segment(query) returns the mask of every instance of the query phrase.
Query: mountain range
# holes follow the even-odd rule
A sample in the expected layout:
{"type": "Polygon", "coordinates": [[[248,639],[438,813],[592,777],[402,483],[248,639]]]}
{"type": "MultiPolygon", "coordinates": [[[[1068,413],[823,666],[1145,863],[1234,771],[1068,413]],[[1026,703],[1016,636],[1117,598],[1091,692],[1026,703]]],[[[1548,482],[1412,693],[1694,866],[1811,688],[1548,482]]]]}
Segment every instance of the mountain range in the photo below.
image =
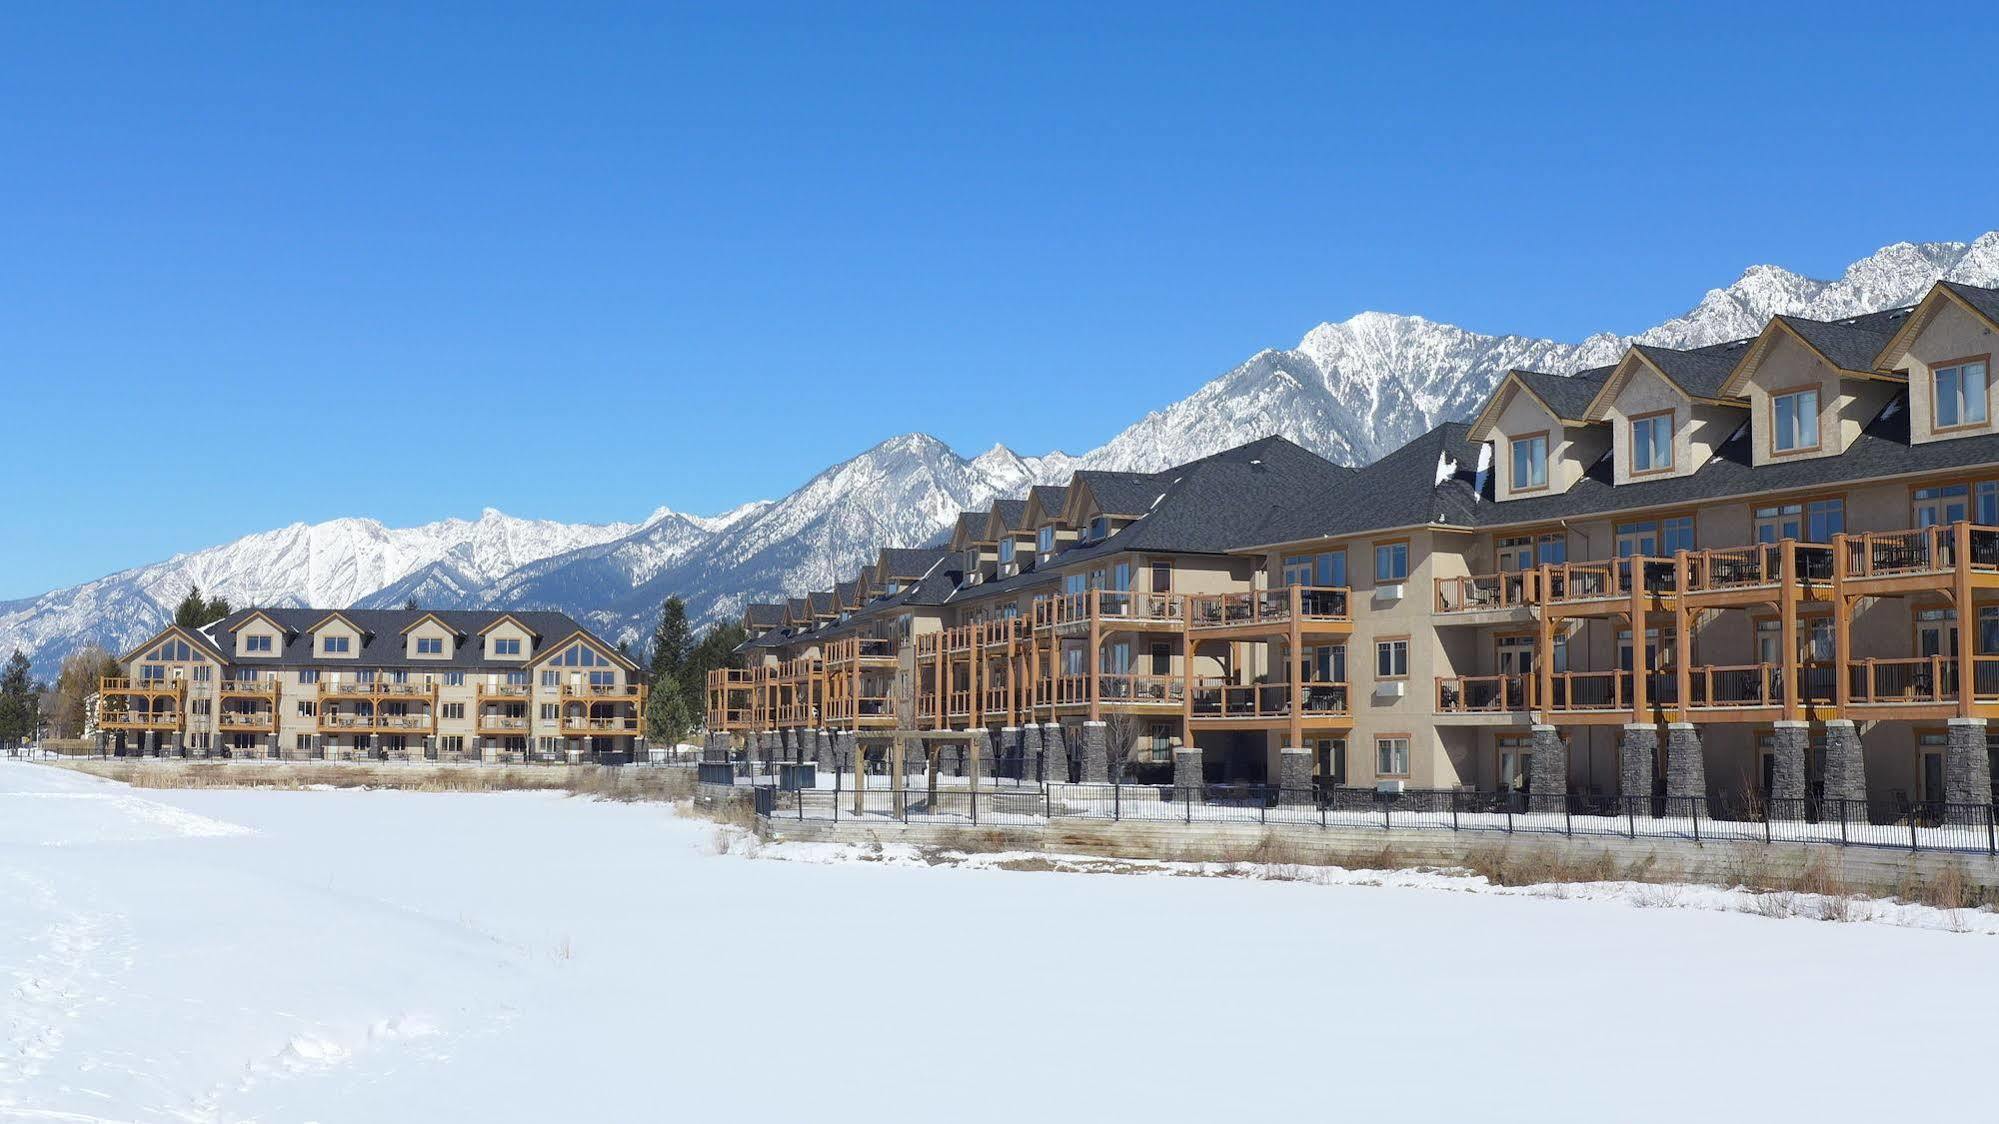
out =
{"type": "Polygon", "coordinates": [[[963,511],[1085,468],[1154,471],[1275,433],[1342,463],[1371,462],[1440,422],[1471,416],[1504,370],[1519,368],[1564,373],[1613,362],[1632,341],[1682,348],[1753,336],[1774,313],[1829,320],[1913,302],[1938,278],[1999,286],[1999,230],[1970,242],[1896,243],[1853,263],[1835,280],[1816,280],[1769,264],[1751,267],[1727,287],[1710,290],[1688,313],[1631,337],[1604,333],[1574,343],[1485,334],[1411,315],[1367,312],[1313,328],[1292,348],[1264,350],[1084,455],[1023,456],[1001,444],[968,459],[928,434],[898,435],[824,470],[789,495],[707,518],[661,508],[637,523],[579,524],[519,519],[489,508],[479,516],[395,530],[365,517],[295,524],[29,598],[0,603],[0,651],[18,647],[48,676],[65,654],[92,642],[120,652],[158,631],[191,583],[239,605],[402,606],[561,609],[612,637],[641,646],[665,596],[679,594],[697,621],[738,613],[745,601],[799,594],[846,578],[881,547],[933,541],[963,511]]]}

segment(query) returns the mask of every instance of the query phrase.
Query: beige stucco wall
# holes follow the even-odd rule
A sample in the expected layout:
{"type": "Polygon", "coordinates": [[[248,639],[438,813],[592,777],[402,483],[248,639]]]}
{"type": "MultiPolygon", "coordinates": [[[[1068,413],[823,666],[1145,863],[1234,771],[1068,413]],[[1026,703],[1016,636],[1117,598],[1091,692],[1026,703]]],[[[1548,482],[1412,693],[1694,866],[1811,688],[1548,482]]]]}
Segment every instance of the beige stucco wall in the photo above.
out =
{"type": "Polygon", "coordinates": [[[1514,391],[1494,424],[1494,461],[1492,467],[1495,499],[1502,501],[1522,497],[1564,492],[1582,478],[1592,464],[1601,457],[1609,440],[1608,432],[1597,426],[1564,426],[1530,396],[1514,391]],[[1517,492],[1512,488],[1510,438],[1544,431],[1548,434],[1548,488],[1517,492]]]}
{"type": "Polygon", "coordinates": [[[1991,364],[1991,356],[1999,350],[1991,327],[1955,304],[1947,304],[1913,339],[1901,364],[1908,372],[1911,416],[1910,433],[1912,444],[1989,433],[1999,424],[1999,411],[1994,410],[1991,364]],[[1987,364],[1987,418],[1984,423],[1937,433],[1934,424],[1933,388],[1931,373],[1933,367],[1968,357],[1984,357],[1987,364]]]}

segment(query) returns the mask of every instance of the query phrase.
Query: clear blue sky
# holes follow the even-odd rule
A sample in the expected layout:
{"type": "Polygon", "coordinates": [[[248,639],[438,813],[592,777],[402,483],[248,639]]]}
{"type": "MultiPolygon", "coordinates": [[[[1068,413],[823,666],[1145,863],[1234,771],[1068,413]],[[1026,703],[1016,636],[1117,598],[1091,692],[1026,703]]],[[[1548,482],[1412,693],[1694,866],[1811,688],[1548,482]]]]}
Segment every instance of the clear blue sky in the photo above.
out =
{"type": "Polygon", "coordinates": [[[10,5],[0,19],[0,341],[10,502],[1,517],[0,597],[25,595],[288,522],[363,513],[400,525],[493,507],[571,521],[639,518],[659,503],[703,512],[790,490],[821,467],[899,431],[929,430],[969,454],[1000,440],[1024,451],[1087,448],[1263,347],[1289,345],[1314,324],[1369,308],[1418,313],[1480,329],[1566,337],[1649,326],[1764,260],[1822,276],[1892,240],[1966,239],[1999,223],[1999,160],[1983,67],[1995,53],[1989,11],[1731,4],[1652,17],[1599,9],[1243,7],[1057,4],[667,10],[576,5],[305,11],[303,5],[10,5]]]}

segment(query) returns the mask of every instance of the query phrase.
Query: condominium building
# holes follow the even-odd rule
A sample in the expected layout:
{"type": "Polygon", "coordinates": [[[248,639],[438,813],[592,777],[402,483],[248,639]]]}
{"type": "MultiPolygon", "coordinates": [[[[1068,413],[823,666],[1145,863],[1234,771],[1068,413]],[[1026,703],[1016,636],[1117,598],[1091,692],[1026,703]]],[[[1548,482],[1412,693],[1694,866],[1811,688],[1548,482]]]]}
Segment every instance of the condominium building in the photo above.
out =
{"type": "Polygon", "coordinates": [[[962,516],[943,545],[891,551],[835,589],[745,611],[747,667],[710,677],[708,724],[717,737],[811,757],[823,747],[919,760],[938,748],[974,750],[989,771],[1044,749],[1082,780],[1155,772],[1179,784],[1230,783],[1741,798],[1988,802],[1993,775],[1985,722],[1999,713],[1999,427],[1990,390],[1999,291],[1940,282],[1917,304],[1832,323],[1778,316],[1756,337],[1690,350],[1634,345],[1612,366],[1573,374],[1509,371],[1471,422],[1442,425],[1376,463],[1350,470],[1273,437],[1158,473],[1087,473],[962,516]]]}
{"type": "Polygon", "coordinates": [[[641,733],[646,688],[636,663],[562,613],[284,609],[247,609],[203,628],[168,627],[122,657],[123,675],[101,682],[97,735],[109,752],[296,759],[565,760],[631,760],[641,733]]]}

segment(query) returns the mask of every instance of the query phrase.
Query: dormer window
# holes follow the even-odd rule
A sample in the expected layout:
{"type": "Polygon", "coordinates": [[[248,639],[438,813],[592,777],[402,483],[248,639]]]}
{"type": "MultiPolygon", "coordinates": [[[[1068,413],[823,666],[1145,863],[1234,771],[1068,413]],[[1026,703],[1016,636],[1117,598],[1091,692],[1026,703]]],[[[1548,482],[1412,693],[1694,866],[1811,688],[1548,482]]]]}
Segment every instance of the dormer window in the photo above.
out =
{"type": "Polygon", "coordinates": [[[444,651],[444,643],[442,637],[417,637],[416,642],[416,655],[442,655],[444,651]]]}
{"type": "Polygon", "coordinates": [[[1513,438],[1510,443],[1511,457],[1511,473],[1508,486],[1513,492],[1529,491],[1548,487],[1548,436],[1544,433],[1513,438]]]}
{"type": "Polygon", "coordinates": [[[1973,360],[1960,360],[1933,368],[1934,392],[1933,396],[1935,429],[1983,425],[1988,419],[1988,365],[1983,357],[1973,360]]]}
{"type": "Polygon", "coordinates": [[[273,639],[270,635],[254,634],[244,637],[244,652],[248,654],[269,655],[273,650],[273,639]]]}
{"type": "Polygon", "coordinates": [[[521,653],[521,641],[517,638],[496,638],[493,642],[494,656],[505,656],[518,657],[521,653]]]}
{"type": "Polygon", "coordinates": [[[1673,466],[1672,410],[1634,417],[1630,421],[1630,471],[1633,475],[1670,471],[1673,466]]]}
{"type": "Polygon", "coordinates": [[[1056,528],[1051,524],[1040,527],[1037,531],[1037,551],[1044,556],[1052,553],[1055,543],[1056,528]]]}
{"type": "Polygon", "coordinates": [[[1817,450],[1819,446],[1819,389],[1812,387],[1775,395],[1772,399],[1772,450],[1779,453],[1817,450]]]}
{"type": "Polygon", "coordinates": [[[1090,519],[1087,530],[1087,540],[1096,541],[1108,537],[1110,533],[1110,521],[1108,517],[1100,515],[1090,519]]]}
{"type": "Polygon", "coordinates": [[[346,636],[327,636],[322,638],[322,653],[336,655],[348,654],[351,649],[351,638],[346,636]]]}

